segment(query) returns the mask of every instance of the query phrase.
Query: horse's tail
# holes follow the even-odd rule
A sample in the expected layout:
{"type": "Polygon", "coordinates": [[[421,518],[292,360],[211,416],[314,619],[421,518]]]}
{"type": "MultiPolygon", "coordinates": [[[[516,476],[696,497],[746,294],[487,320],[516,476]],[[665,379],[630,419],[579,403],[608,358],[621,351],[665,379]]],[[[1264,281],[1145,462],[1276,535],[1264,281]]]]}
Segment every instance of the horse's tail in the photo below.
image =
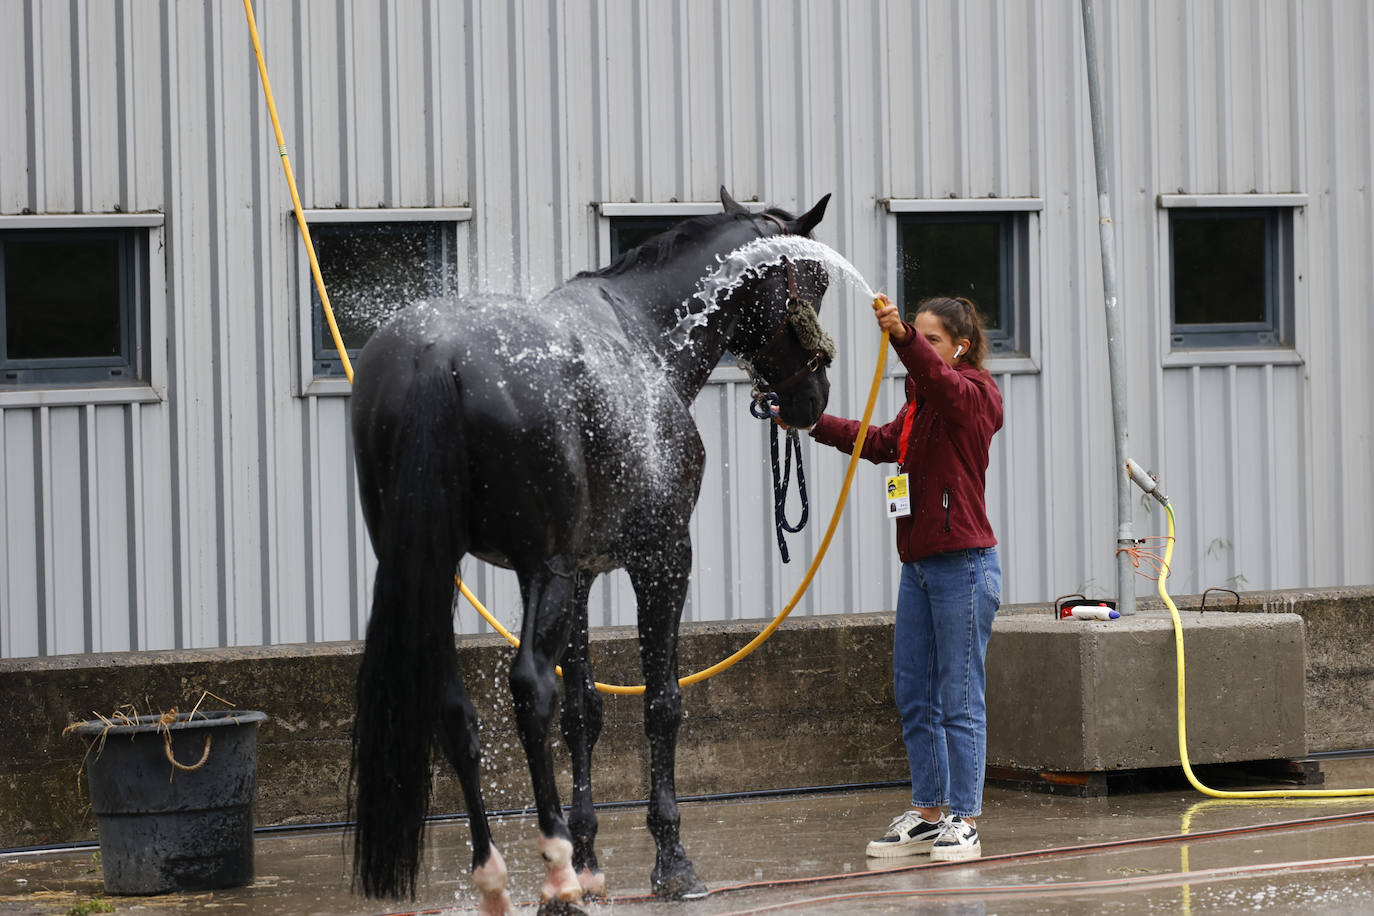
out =
{"type": "Polygon", "coordinates": [[[460,396],[455,377],[448,371],[414,377],[402,401],[404,408],[392,423],[361,428],[355,414],[356,452],[365,501],[371,501],[368,523],[378,561],[371,612],[356,690],[356,716],[352,736],[351,779],[356,788],[354,870],[367,897],[414,897],[431,790],[431,776],[443,699],[456,669],[452,615],[453,575],[466,547],[462,516],[466,461],[459,411],[460,396]],[[384,441],[368,441],[367,436],[382,436],[384,441]]]}

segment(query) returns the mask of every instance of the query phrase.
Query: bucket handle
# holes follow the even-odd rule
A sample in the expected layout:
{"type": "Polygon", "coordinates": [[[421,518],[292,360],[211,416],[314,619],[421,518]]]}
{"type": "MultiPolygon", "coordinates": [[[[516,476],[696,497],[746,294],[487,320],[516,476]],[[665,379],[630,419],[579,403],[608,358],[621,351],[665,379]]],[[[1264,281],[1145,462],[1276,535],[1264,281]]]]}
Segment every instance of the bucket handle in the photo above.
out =
{"type": "Polygon", "coordinates": [[[212,734],[206,731],[204,749],[199,761],[193,765],[185,765],[176,760],[173,752],[170,731],[165,734],[164,748],[166,757],[175,768],[183,771],[190,772],[200,769],[207,762],[210,750],[212,734]]]}

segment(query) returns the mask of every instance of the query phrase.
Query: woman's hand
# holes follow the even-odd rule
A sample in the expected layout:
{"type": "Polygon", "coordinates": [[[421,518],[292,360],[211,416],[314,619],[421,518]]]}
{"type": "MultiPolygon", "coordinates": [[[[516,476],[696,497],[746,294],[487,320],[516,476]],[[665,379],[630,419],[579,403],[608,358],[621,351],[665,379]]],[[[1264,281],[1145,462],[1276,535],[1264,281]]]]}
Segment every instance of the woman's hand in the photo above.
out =
{"type": "Polygon", "coordinates": [[[906,326],[898,309],[885,294],[879,293],[874,300],[873,305],[877,322],[880,328],[889,333],[892,340],[900,342],[906,339],[908,332],[906,326]]]}

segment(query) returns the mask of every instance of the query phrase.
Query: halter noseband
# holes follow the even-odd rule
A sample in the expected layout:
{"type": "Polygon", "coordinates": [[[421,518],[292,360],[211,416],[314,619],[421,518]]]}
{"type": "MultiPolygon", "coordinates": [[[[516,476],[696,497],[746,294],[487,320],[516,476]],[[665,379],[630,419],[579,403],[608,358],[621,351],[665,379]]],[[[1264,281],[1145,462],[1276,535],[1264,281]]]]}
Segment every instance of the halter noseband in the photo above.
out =
{"type": "MultiPolygon", "coordinates": [[[[766,343],[753,354],[747,365],[754,382],[756,392],[760,391],[759,379],[752,368],[753,361],[767,354],[779,341],[789,326],[796,323],[809,305],[801,301],[794,266],[790,259],[783,258],[787,287],[788,308],[782,320],[766,343]]],[[[800,382],[809,375],[817,372],[831,364],[833,356],[822,347],[818,346],[810,351],[810,358],[802,367],[781,382],[771,386],[771,390],[774,394],[784,391],[800,382]]],[[[783,221],[769,212],[760,215],[776,224],[784,236],[792,234],[783,221]]],[[[815,318],[815,310],[811,309],[811,316],[815,318]]]]}

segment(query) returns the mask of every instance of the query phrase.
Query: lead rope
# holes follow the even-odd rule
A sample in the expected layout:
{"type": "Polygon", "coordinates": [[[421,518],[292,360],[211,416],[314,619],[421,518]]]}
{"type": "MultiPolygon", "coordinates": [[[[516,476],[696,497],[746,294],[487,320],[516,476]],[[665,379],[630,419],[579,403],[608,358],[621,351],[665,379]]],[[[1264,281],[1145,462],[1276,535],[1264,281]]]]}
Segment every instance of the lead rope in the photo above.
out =
{"type": "MultiPolygon", "coordinates": [[[[770,423],[770,451],[772,478],[775,532],[782,561],[786,563],[791,561],[785,538],[785,533],[798,533],[803,530],[809,520],[809,501],[806,488],[802,455],[798,431],[794,429],[787,429],[781,473],[780,468],[778,440],[779,426],[775,423],[770,423]],[[794,456],[797,470],[797,485],[801,506],[801,517],[795,524],[788,522],[786,514],[786,499],[791,480],[791,472],[794,456]]],[[[772,421],[770,406],[779,402],[775,393],[767,392],[756,398],[750,405],[750,412],[755,418],[772,421]]]]}

